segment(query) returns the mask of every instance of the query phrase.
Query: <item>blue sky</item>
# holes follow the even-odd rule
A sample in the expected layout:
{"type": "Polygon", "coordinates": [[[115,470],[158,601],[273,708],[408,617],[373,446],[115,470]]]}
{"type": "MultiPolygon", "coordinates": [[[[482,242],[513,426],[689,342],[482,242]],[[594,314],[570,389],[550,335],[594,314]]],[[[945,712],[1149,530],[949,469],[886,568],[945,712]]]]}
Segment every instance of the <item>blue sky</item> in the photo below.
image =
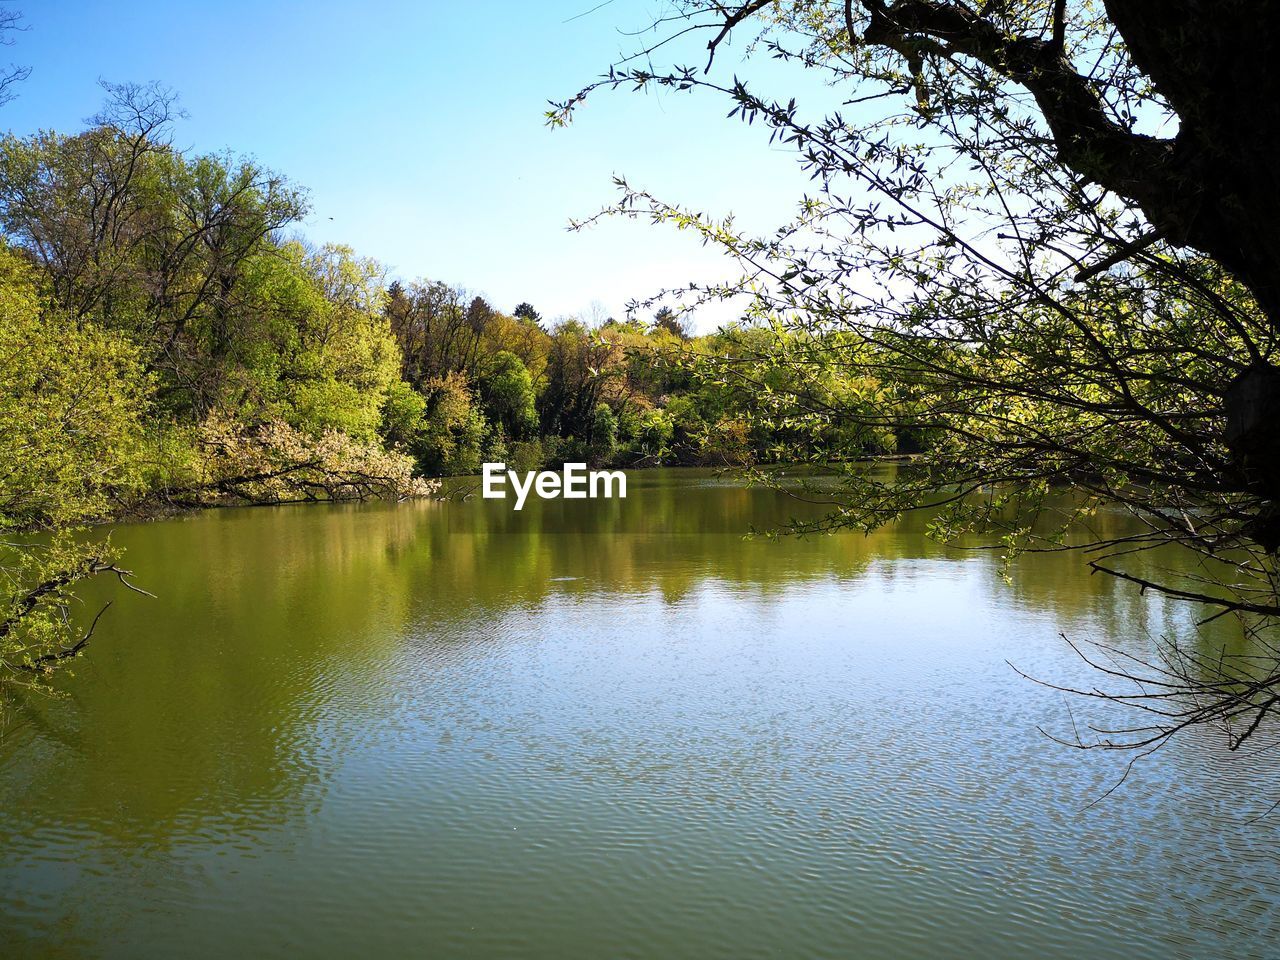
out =
{"type": "MultiPolygon", "coordinates": [[[[13,102],[0,109],[0,126],[22,135],[41,127],[74,132],[102,103],[97,81],[161,81],[177,91],[189,116],[176,129],[176,143],[200,151],[229,149],[254,156],[309,189],[313,210],[301,230],[311,241],[347,243],[403,278],[427,277],[465,285],[507,310],[527,299],[549,317],[579,313],[598,300],[608,313],[620,315],[625,301],[670,286],[732,274],[732,267],[691,237],[642,222],[613,221],[576,235],[565,230],[569,217],[588,215],[612,199],[614,172],[666,199],[718,215],[735,212],[744,226],[766,229],[784,219],[806,186],[791,154],[767,145],[767,132],[723,119],[728,105],[714,99],[676,95],[597,94],[567,130],[550,131],[542,119],[547,99],[564,99],[640,42],[619,32],[643,27],[665,8],[661,3],[617,0],[583,16],[598,0],[451,2],[296,0],[97,3],[80,0],[29,0],[18,4],[28,28],[5,53],[33,70],[13,102]]],[[[726,77],[742,63],[731,50],[717,68],[726,77]]],[[[704,310],[698,325],[705,330],[727,315],[704,310]]]]}

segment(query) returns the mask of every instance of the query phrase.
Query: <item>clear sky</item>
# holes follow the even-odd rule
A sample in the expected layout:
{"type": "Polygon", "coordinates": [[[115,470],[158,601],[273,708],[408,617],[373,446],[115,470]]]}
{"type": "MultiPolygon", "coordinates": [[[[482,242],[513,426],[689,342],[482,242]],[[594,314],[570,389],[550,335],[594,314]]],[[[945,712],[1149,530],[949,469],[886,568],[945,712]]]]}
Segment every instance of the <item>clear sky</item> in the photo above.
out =
{"type": "MultiPolygon", "coordinates": [[[[744,226],[769,229],[788,215],[807,183],[790,153],[767,146],[767,131],[724,119],[728,104],[700,96],[595,94],[568,130],[549,130],[542,118],[549,99],[563,100],[641,42],[622,33],[646,26],[666,5],[642,0],[615,0],[588,14],[598,0],[491,0],[471,3],[400,0],[221,0],[214,2],[28,0],[8,5],[23,12],[27,28],[5,54],[33,70],[13,102],[0,109],[0,125],[22,135],[43,127],[73,133],[102,103],[97,81],[161,81],[176,90],[188,115],[176,128],[176,143],[199,151],[230,150],[251,155],[309,189],[313,209],[301,230],[310,240],[343,242],[387,265],[393,277],[442,279],[484,294],[502,310],[528,299],[547,317],[585,312],[594,300],[619,317],[626,301],[664,288],[733,274],[731,266],[689,236],[644,222],[612,221],[582,234],[566,232],[567,219],[592,213],[612,199],[614,172],[663,197],[719,216],[734,211],[744,226]]],[[[741,62],[731,50],[717,68],[727,78],[741,62]]],[[[698,326],[706,330],[726,315],[703,311],[698,326]]]]}

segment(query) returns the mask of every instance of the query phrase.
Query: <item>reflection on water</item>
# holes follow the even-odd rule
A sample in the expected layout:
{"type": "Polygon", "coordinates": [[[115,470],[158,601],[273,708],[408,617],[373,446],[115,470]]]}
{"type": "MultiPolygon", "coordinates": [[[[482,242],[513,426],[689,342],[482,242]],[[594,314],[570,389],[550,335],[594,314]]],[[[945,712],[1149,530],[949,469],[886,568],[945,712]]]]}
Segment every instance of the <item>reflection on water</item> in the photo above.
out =
{"type": "Polygon", "coordinates": [[[804,505],[690,470],[632,474],[628,500],[532,501],[518,514],[499,501],[229,511],[122,529],[115,537],[158,600],[122,595],[59,698],[21,697],[6,706],[0,738],[0,955],[9,956],[203,957],[242,956],[849,957],[1265,957],[1280,943],[1278,817],[1250,822],[1273,798],[1279,762],[1270,754],[1228,757],[1208,739],[1174,743],[1107,799],[1086,809],[1118,777],[1123,761],[1056,748],[1034,729],[1068,722],[1060,697],[1017,678],[1005,662],[1063,681],[1086,676],[1057,635],[1135,643],[1170,628],[1171,611],[1058,555],[1029,558],[1006,584],[991,555],[930,545],[918,519],[872,534],[746,542],[744,531],[784,521],[804,505]]]}

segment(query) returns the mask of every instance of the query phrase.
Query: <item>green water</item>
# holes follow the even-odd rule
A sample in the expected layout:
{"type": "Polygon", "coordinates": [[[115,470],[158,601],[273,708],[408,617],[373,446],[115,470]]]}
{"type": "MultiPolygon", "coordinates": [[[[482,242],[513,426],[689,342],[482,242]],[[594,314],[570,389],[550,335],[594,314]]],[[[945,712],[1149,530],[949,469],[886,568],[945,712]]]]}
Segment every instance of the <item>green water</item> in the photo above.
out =
{"type": "Polygon", "coordinates": [[[1126,758],[1064,750],[1035,731],[1068,728],[1062,697],[1019,678],[1005,661],[1060,682],[1087,676],[1057,634],[1143,646],[1183,615],[1057,555],[1025,561],[1005,583],[991,554],[937,548],[914,521],[870,535],[744,542],[741,534],[803,512],[793,500],[689,470],[632,473],[627,501],[532,501],[520,514],[498,501],[226,511],[119,529],[115,537],[155,600],[101,588],[118,599],[59,698],[20,696],[5,706],[0,737],[0,957],[860,957],[1263,957],[1280,955],[1280,813],[1254,821],[1277,796],[1277,752],[1230,756],[1208,737],[1178,741],[1141,766],[1108,800],[1086,807],[1114,783],[1126,758]]]}

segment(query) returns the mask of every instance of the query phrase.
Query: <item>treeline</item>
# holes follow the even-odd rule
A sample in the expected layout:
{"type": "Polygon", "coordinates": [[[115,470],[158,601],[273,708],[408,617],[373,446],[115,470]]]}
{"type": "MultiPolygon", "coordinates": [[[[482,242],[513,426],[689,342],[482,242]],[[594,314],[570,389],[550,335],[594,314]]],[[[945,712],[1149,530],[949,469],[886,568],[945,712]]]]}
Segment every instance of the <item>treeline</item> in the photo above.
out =
{"type": "Polygon", "coordinates": [[[669,465],[742,465],[792,459],[842,459],[898,449],[898,439],[886,432],[839,426],[836,410],[871,401],[870,384],[842,377],[832,365],[817,374],[790,361],[788,351],[833,346],[828,339],[808,340],[762,328],[727,328],[702,337],[689,337],[671,310],[660,310],[650,322],[608,320],[594,329],[575,319],[560,320],[545,330],[535,309],[526,302],[509,316],[444,284],[390,285],[385,311],[403,353],[403,384],[393,396],[400,432],[391,437],[427,477],[476,473],[485,461],[504,461],[520,470],[571,462],[626,467],[669,465]]]}

